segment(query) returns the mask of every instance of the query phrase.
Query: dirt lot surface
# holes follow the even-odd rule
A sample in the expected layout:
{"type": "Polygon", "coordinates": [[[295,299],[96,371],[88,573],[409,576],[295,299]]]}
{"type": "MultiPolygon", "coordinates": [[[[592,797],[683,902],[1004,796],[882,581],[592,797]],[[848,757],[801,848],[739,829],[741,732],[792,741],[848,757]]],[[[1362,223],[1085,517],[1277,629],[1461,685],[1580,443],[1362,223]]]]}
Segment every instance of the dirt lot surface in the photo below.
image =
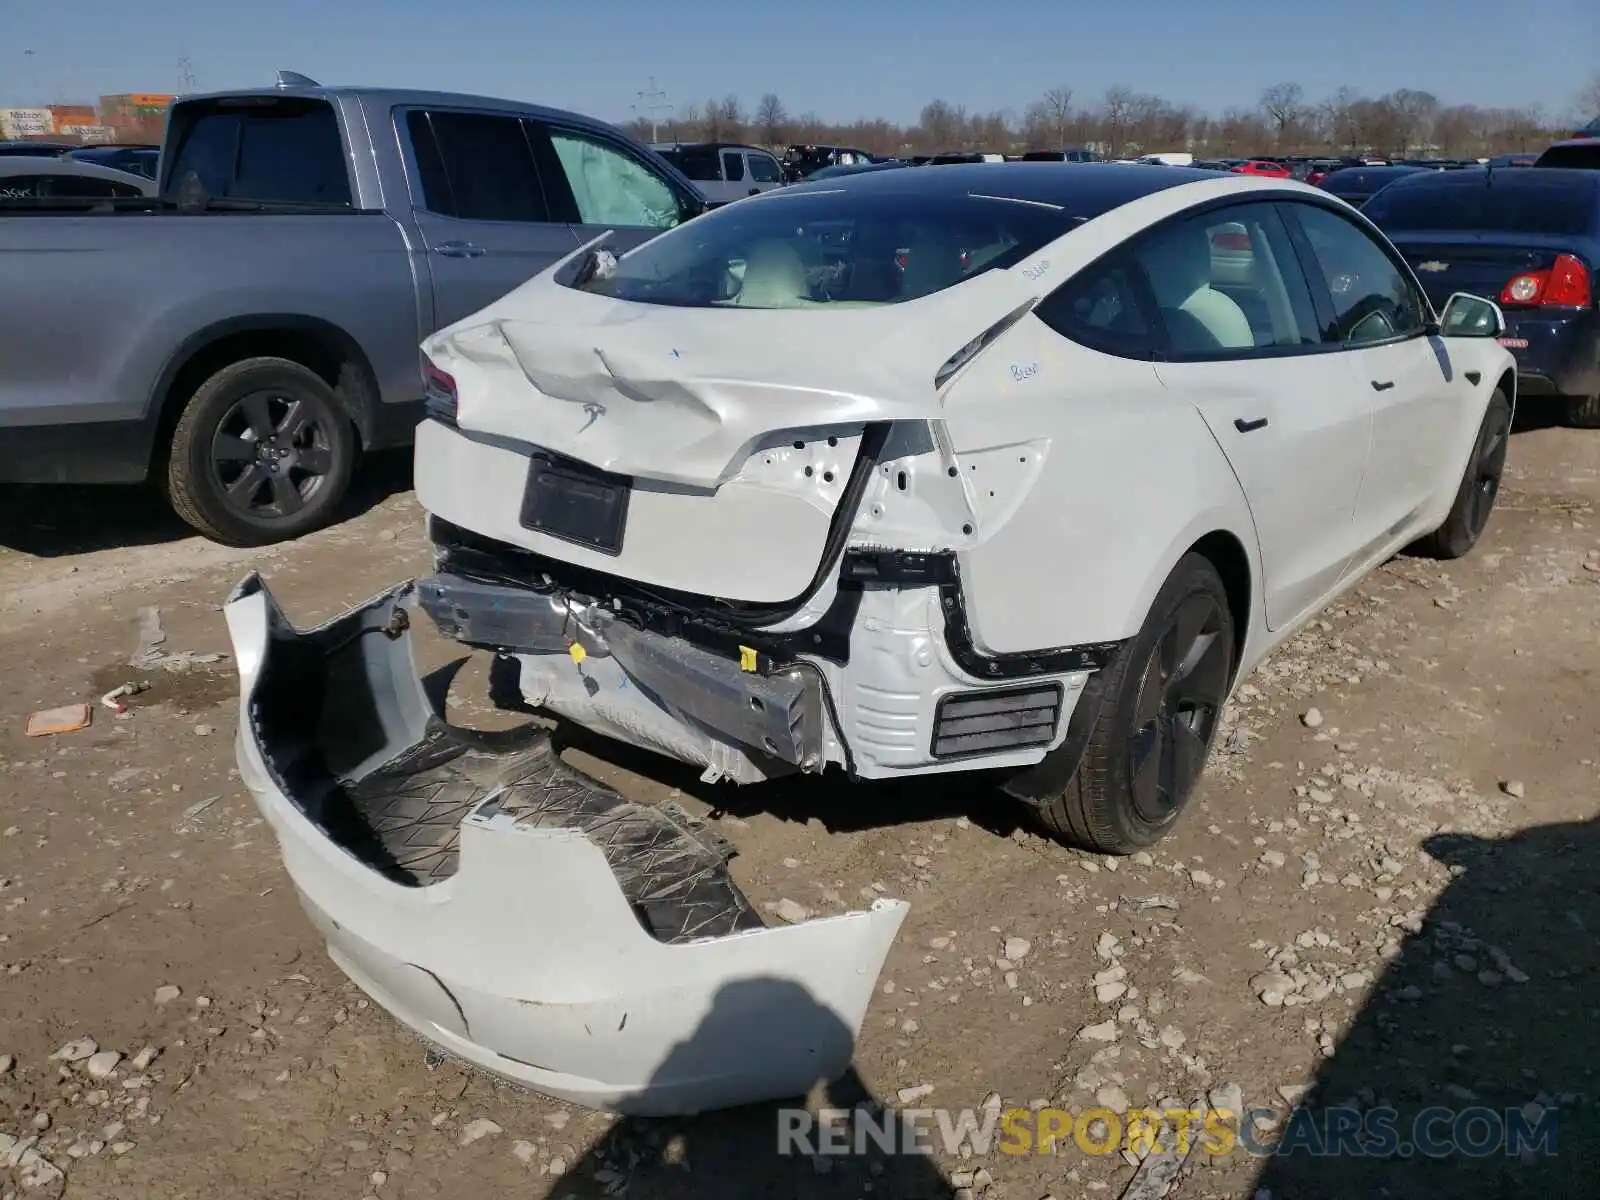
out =
{"type": "MultiPolygon", "coordinates": [[[[568,758],[645,802],[674,795],[740,845],[734,876],[763,907],[786,899],[820,914],[895,894],[912,906],[862,1031],[851,1088],[901,1108],[1055,1105],[1113,1110],[1209,1095],[1264,1112],[1249,1120],[1262,1142],[1287,1135],[1291,1102],[1397,1110],[1402,1142],[1422,1106],[1558,1116],[1555,1154],[1388,1158],[1191,1155],[1175,1197],[1595,1196],[1600,838],[1593,823],[1600,794],[1600,435],[1541,427],[1517,433],[1499,509],[1479,549],[1454,565],[1396,558],[1267,662],[1236,698],[1201,791],[1172,837],[1149,853],[1114,862],[1080,855],[1034,836],[1019,809],[955,779],[877,788],[830,777],[803,785],[726,791],[662,761],[596,742],[568,758]]],[[[1123,1195],[1136,1171],[1123,1153],[1088,1154],[1070,1140],[1053,1154],[779,1156],[772,1107],[673,1121],[614,1120],[533,1097],[438,1061],[343,979],[300,912],[274,842],[233,772],[236,684],[231,662],[129,668],[141,608],[159,608],[169,652],[226,653],[219,601],[248,568],[260,568],[297,624],[329,616],[430,565],[403,467],[384,467],[349,522],[289,546],[243,553],[192,539],[141,496],[116,492],[0,495],[0,1086],[0,1195],[100,1198],[573,1196],[894,1197],[964,1194],[1020,1200],[1123,1195]],[[95,705],[91,727],[48,739],[23,736],[29,712],[76,701],[95,705]],[[97,699],[122,681],[150,681],[119,718],[97,699]]],[[[485,664],[476,658],[454,678],[447,711],[466,725],[522,722],[488,704],[485,664]]],[[[462,657],[435,637],[424,645],[430,669],[462,657]]]]}

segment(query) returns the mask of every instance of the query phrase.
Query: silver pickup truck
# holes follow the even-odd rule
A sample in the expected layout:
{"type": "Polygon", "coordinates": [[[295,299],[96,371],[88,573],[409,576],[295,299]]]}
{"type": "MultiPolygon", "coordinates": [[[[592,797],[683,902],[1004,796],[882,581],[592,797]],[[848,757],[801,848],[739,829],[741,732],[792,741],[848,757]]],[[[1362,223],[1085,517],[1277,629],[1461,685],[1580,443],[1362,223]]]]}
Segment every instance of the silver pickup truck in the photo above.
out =
{"type": "Polygon", "coordinates": [[[284,72],[275,88],[186,97],[170,110],[155,197],[111,200],[38,200],[0,204],[0,483],[96,483],[156,481],[178,514],[204,534],[232,544],[264,544],[298,536],[332,518],[362,450],[407,445],[427,399],[418,348],[425,336],[483,307],[609,229],[619,251],[704,211],[705,199],[679,171],[611,126],[567,112],[465,95],[330,87],[284,72]]]}

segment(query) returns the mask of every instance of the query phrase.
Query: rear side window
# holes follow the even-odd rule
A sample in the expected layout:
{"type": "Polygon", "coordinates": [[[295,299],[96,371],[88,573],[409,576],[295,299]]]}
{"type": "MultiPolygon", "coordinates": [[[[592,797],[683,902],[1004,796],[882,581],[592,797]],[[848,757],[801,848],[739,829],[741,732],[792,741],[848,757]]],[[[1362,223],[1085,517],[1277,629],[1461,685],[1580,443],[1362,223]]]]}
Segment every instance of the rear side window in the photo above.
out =
{"type": "Polygon", "coordinates": [[[0,201],[7,200],[33,199],[48,194],[43,188],[45,177],[36,175],[15,175],[0,177],[0,201]]]}
{"type": "Polygon", "coordinates": [[[743,154],[738,151],[723,151],[722,156],[722,161],[725,179],[730,182],[738,182],[743,180],[745,174],[743,154]]]}
{"type": "Polygon", "coordinates": [[[80,176],[58,175],[42,180],[41,193],[54,197],[83,198],[123,198],[137,196],[142,194],[138,188],[111,180],[80,176]]]}
{"type": "Polygon", "coordinates": [[[1363,213],[1387,232],[1437,231],[1442,232],[1501,232],[1581,235],[1590,233],[1600,219],[1600,173],[1592,180],[1583,176],[1543,179],[1529,172],[1519,171],[1513,176],[1487,174],[1462,184],[1454,177],[1386,188],[1370,199],[1363,213]]]}
{"type": "Polygon", "coordinates": [[[463,112],[415,110],[407,114],[407,128],[417,163],[426,210],[438,214],[468,220],[544,223],[552,219],[522,121],[518,117],[463,112]]]}
{"type": "Polygon", "coordinates": [[[694,147],[676,149],[667,153],[667,157],[689,179],[700,182],[713,182],[721,180],[718,157],[714,150],[694,147]]]}
{"type": "Polygon", "coordinates": [[[1534,165],[1541,168],[1550,167],[1600,169],[1600,137],[1588,143],[1552,146],[1547,149],[1535,160],[1534,165]]]}
{"type": "Polygon", "coordinates": [[[1128,358],[1149,359],[1161,345],[1147,306],[1140,300],[1135,269],[1129,259],[1121,256],[1088,269],[1043,300],[1035,309],[1035,314],[1055,331],[1070,340],[1105,353],[1128,358]]]}
{"type": "Polygon", "coordinates": [[[296,99],[246,107],[208,106],[193,115],[179,108],[179,135],[167,189],[175,193],[193,175],[208,196],[286,203],[348,205],[352,203],[348,166],[335,112],[327,102],[296,99]]]}
{"type": "Polygon", "coordinates": [[[757,153],[749,153],[746,158],[749,164],[751,181],[758,183],[777,183],[781,181],[781,171],[778,162],[768,155],[757,153]]]}

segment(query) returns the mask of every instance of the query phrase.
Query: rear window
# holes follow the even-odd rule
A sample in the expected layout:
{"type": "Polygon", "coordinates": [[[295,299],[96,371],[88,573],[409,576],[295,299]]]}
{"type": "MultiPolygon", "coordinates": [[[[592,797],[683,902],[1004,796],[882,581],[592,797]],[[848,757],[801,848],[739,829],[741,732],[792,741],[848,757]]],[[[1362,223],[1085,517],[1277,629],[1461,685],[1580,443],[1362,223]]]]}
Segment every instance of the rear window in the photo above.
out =
{"type": "Polygon", "coordinates": [[[965,194],[921,194],[912,203],[899,191],[826,190],[797,192],[781,189],[713,211],[651,241],[620,258],[612,273],[580,285],[586,290],[637,302],[679,306],[803,309],[873,306],[907,301],[945,289],[990,269],[1010,267],[1079,223],[1056,205],[965,194]]]}
{"type": "Polygon", "coordinates": [[[1534,234],[1583,235],[1594,229],[1600,204],[1595,183],[1583,177],[1543,180],[1520,170],[1514,176],[1482,177],[1461,183],[1456,175],[1433,176],[1424,181],[1385,188],[1366,205],[1363,213],[1387,232],[1435,231],[1440,232],[1501,232],[1534,234]]]}
{"type": "Polygon", "coordinates": [[[325,101],[289,99],[246,104],[240,101],[178,107],[173,117],[178,135],[165,190],[174,194],[194,175],[208,196],[286,203],[349,206],[352,202],[347,163],[336,117],[325,101]]]}
{"type": "Polygon", "coordinates": [[[717,153],[713,148],[690,147],[660,151],[661,155],[691,180],[702,182],[721,181],[717,153]]]}

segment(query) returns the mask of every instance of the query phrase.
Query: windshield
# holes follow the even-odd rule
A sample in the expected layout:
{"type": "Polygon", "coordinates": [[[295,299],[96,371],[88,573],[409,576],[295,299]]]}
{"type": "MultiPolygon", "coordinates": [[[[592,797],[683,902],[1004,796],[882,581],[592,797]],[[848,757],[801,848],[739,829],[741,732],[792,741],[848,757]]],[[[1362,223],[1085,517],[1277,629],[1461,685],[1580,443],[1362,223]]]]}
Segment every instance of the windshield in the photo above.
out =
{"type": "Polygon", "coordinates": [[[619,259],[612,272],[579,285],[584,290],[632,301],[676,306],[805,309],[898,303],[943,290],[992,268],[1010,267],[1075,226],[1078,221],[1055,205],[968,194],[906,193],[899,189],[790,191],[782,189],[718,209],[648,242],[619,259]]]}
{"type": "Polygon", "coordinates": [[[1431,231],[1442,232],[1494,232],[1580,234],[1589,233],[1596,207],[1596,186],[1586,179],[1543,180],[1519,170],[1513,180],[1503,177],[1486,183],[1481,177],[1463,186],[1451,177],[1384,189],[1367,204],[1363,213],[1387,232],[1431,231]]]}

